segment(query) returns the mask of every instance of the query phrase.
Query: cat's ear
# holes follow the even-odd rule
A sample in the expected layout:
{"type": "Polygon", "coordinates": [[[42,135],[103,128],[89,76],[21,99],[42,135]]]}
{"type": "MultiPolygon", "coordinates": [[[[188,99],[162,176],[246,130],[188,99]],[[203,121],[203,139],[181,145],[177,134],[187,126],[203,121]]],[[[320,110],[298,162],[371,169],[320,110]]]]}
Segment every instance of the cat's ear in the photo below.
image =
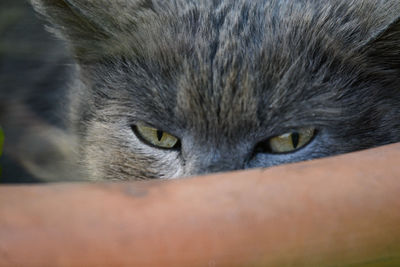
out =
{"type": "Polygon", "coordinates": [[[112,42],[117,43],[119,38],[126,32],[132,32],[137,23],[152,11],[152,0],[51,0],[31,0],[33,6],[35,10],[46,18],[51,23],[50,27],[51,31],[68,42],[71,46],[75,55],[79,59],[89,59],[100,55],[105,52],[107,46],[112,46],[112,42]]]}
{"type": "Polygon", "coordinates": [[[383,29],[375,34],[364,46],[364,51],[366,51],[369,57],[373,57],[374,61],[379,62],[393,68],[400,70],[400,15],[395,19],[383,29]]]}

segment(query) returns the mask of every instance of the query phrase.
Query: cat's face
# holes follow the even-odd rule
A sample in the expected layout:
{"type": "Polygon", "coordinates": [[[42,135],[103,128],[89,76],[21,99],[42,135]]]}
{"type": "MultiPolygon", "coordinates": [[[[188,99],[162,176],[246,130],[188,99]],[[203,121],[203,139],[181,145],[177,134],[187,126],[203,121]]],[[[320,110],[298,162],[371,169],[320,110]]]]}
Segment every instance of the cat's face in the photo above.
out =
{"type": "Polygon", "coordinates": [[[34,2],[39,10],[47,15],[61,33],[70,43],[79,64],[78,80],[71,90],[72,121],[73,129],[79,134],[81,159],[90,179],[172,178],[206,173],[277,165],[347,152],[400,140],[400,55],[400,33],[398,19],[400,8],[398,1],[323,1],[276,1],[270,0],[248,1],[152,1],[120,0],[113,2],[39,0],[34,2]]]}

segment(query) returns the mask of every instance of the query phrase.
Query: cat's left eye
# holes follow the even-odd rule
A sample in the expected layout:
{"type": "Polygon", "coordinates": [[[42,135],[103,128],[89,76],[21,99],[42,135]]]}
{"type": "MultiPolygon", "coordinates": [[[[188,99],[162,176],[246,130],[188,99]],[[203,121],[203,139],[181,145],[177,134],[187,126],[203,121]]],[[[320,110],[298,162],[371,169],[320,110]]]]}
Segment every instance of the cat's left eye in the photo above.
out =
{"type": "Polygon", "coordinates": [[[179,139],[172,135],[166,132],[159,130],[155,128],[139,125],[138,126],[134,126],[133,129],[137,136],[145,142],[158,148],[169,149],[174,149],[178,147],[179,145],[179,139]]]}
{"type": "Polygon", "coordinates": [[[293,152],[307,145],[311,141],[315,134],[315,128],[310,127],[308,128],[302,128],[295,131],[290,132],[271,138],[267,141],[269,150],[272,153],[280,154],[281,153],[288,153],[293,152]]]}
{"type": "Polygon", "coordinates": [[[312,126],[307,128],[302,128],[273,137],[265,141],[258,144],[256,148],[255,152],[268,153],[278,154],[291,153],[296,151],[304,147],[309,144],[315,135],[316,131],[312,126]]]}

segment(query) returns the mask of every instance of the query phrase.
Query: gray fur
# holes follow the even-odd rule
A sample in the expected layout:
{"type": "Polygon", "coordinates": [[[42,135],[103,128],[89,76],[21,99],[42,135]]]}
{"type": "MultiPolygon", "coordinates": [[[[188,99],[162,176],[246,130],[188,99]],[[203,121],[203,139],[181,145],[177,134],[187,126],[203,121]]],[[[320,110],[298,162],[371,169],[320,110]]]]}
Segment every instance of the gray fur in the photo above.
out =
{"type": "Polygon", "coordinates": [[[35,9],[51,22],[53,32],[67,40],[77,63],[76,74],[70,90],[70,129],[79,139],[79,161],[85,171],[85,177],[94,180],[112,179],[121,180],[156,178],[170,178],[256,167],[264,167],[333,155],[400,141],[400,2],[396,0],[220,0],[32,0],[35,9]],[[255,151],[256,146],[269,138],[303,126],[312,126],[318,128],[318,134],[308,146],[293,153],[280,155],[255,151]],[[182,143],[181,150],[164,150],[149,146],[140,141],[130,127],[141,122],[178,136],[182,143]]]}

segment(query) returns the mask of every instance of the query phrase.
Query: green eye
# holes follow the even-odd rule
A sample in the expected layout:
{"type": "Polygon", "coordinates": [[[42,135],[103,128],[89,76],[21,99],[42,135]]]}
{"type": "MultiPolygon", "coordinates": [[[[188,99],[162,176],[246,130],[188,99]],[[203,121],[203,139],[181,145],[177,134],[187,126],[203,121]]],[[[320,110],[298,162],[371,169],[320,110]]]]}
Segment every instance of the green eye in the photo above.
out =
{"type": "Polygon", "coordinates": [[[309,143],[313,137],[315,133],[315,128],[304,128],[288,133],[269,139],[269,145],[272,153],[285,153],[292,152],[303,147],[309,143]]]}
{"type": "Polygon", "coordinates": [[[179,143],[179,140],[175,137],[170,134],[154,128],[145,126],[136,126],[136,131],[137,135],[145,141],[158,148],[171,149],[176,148],[179,143]]]}

